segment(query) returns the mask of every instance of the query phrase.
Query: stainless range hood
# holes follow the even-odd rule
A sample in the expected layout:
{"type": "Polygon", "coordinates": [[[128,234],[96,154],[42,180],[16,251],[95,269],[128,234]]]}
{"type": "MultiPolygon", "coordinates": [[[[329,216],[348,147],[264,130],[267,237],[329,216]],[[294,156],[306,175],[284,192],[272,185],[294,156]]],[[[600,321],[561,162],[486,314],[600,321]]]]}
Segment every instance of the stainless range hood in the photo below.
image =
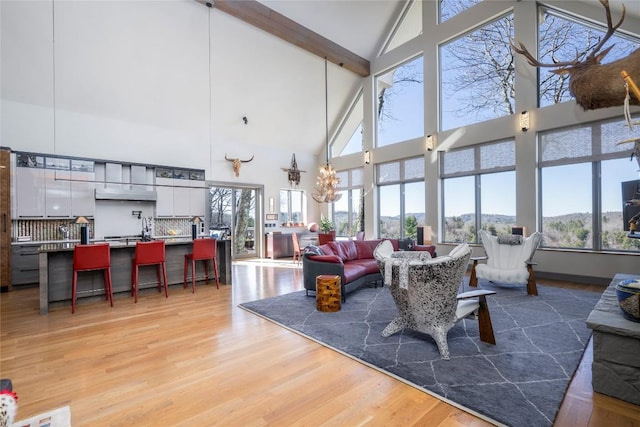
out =
{"type": "Polygon", "coordinates": [[[153,169],[138,165],[124,165],[117,163],[106,163],[104,166],[104,174],[105,186],[96,186],[95,193],[95,200],[102,200],[148,201],[157,201],[157,193],[152,185],[153,181],[153,169]]]}

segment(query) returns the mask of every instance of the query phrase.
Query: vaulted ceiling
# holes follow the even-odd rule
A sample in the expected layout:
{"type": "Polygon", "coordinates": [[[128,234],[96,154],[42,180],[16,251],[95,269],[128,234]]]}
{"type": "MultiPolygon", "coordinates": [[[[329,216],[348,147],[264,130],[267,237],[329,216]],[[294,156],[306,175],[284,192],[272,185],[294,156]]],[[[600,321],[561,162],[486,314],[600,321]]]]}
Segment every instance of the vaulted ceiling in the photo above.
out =
{"type": "MultiPolygon", "coordinates": [[[[361,83],[361,76],[368,74],[368,64],[375,59],[406,4],[407,0],[342,0],[338,1],[316,0],[263,0],[256,2],[219,0],[197,0],[205,8],[209,5],[211,14],[212,74],[216,82],[213,92],[213,117],[227,139],[317,154],[324,156],[325,132],[325,105],[324,56],[328,57],[328,99],[329,127],[333,129],[355,95],[361,83]],[[248,125],[243,124],[242,117],[248,117],[248,125]],[[224,101],[216,104],[216,98],[224,101]]],[[[610,0],[612,11],[618,14],[624,2],[629,15],[640,16],[640,2],[636,0],[610,0]]],[[[574,0],[600,6],[598,0],[574,0]]],[[[557,6],[563,2],[552,1],[557,6]]]]}
{"type": "Polygon", "coordinates": [[[307,47],[327,49],[329,59],[328,70],[328,103],[329,127],[333,128],[359,89],[362,76],[368,74],[368,61],[376,57],[379,49],[405,3],[401,0],[284,1],[280,0],[256,2],[261,8],[250,7],[251,2],[232,2],[219,0],[207,9],[205,0],[197,0],[204,11],[209,10],[211,17],[212,110],[213,126],[217,126],[216,134],[226,141],[239,141],[266,146],[276,146],[292,152],[305,152],[324,156],[325,136],[325,96],[324,57],[321,52],[313,52],[307,47]],[[281,26],[273,31],[261,29],[260,22],[246,23],[252,19],[263,21],[272,26],[281,26]],[[316,34],[315,43],[308,37],[301,36],[300,31],[316,34]],[[259,17],[264,9],[273,11],[270,17],[259,17]],[[245,20],[237,14],[253,15],[245,20]],[[245,126],[241,117],[247,117],[249,123],[245,126]],[[278,31],[289,32],[285,34],[273,35],[278,31]],[[362,60],[367,72],[363,73],[362,60]],[[335,63],[344,62],[343,68],[335,63]]]}

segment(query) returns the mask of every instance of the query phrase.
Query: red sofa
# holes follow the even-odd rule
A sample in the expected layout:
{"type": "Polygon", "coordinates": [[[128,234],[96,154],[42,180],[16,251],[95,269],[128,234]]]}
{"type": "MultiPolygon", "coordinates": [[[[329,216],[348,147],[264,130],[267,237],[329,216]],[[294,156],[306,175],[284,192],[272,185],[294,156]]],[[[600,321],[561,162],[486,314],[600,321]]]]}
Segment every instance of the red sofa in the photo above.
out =
{"type": "MultiPolygon", "coordinates": [[[[341,294],[344,302],[346,298],[346,294],[368,283],[376,284],[383,279],[373,253],[375,249],[382,239],[374,240],[355,240],[330,242],[319,246],[309,246],[305,248],[302,259],[303,265],[303,275],[304,285],[307,295],[312,291],[316,291],[316,278],[320,275],[337,275],[341,277],[341,294]]],[[[435,246],[429,245],[415,245],[412,241],[393,239],[389,239],[397,252],[401,246],[411,250],[429,251],[432,257],[436,257],[435,246]]]]}

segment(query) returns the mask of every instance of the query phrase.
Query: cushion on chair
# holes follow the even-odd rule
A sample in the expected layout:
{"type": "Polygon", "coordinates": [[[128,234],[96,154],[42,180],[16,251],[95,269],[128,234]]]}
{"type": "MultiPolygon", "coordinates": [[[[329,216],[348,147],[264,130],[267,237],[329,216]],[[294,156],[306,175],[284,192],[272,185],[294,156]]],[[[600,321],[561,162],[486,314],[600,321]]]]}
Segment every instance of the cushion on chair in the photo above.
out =
{"type": "Polygon", "coordinates": [[[526,267],[515,269],[508,269],[491,267],[487,264],[478,264],[476,267],[476,273],[477,277],[495,282],[517,284],[526,284],[529,277],[529,273],[526,267]]]}
{"type": "Polygon", "coordinates": [[[469,249],[468,244],[459,244],[451,250],[451,251],[448,255],[448,256],[453,258],[457,258],[465,254],[469,249]]]}
{"type": "Polygon", "coordinates": [[[332,248],[328,243],[325,244],[323,244],[318,247],[322,253],[322,254],[327,255],[339,255],[335,253],[332,248]]]}
{"type": "Polygon", "coordinates": [[[327,244],[331,249],[333,253],[334,254],[338,256],[343,260],[341,261],[346,261],[347,259],[347,255],[342,245],[340,243],[342,242],[332,241],[327,243],[327,244]]]}
{"type": "Polygon", "coordinates": [[[520,235],[501,234],[497,236],[497,243],[500,244],[515,245],[519,245],[523,243],[523,237],[520,235]]]}
{"type": "Polygon", "coordinates": [[[341,258],[335,255],[315,255],[311,254],[313,255],[308,255],[308,259],[313,260],[311,261],[323,262],[336,263],[341,264],[342,262],[341,258]]]}
{"type": "Polygon", "coordinates": [[[342,247],[345,257],[346,258],[342,261],[351,261],[359,259],[359,256],[355,241],[350,240],[348,241],[339,242],[342,247]]]}
{"type": "Polygon", "coordinates": [[[354,242],[358,253],[358,259],[373,259],[374,257],[373,252],[381,240],[357,240],[354,242]]]}
{"type": "Polygon", "coordinates": [[[315,245],[308,245],[303,249],[303,253],[308,254],[322,255],[324,254],[320,248],[321,247],[319,247],[315,245]]]}
{"type": "Polygon", "coordinates": [[[387,240],[384,240],[378,244],[375,249],[373,253],[375,259],[383,261],[388,258],[390,258],[394,250],[393,246],[391,241],[387,240]]]}
{"type": "Polygon", "coordinates": [[[357,264],[352,262],[350,263],[344,264],[344,276],[346,283],[352,282],[365,275],[366,273],[366,266],[357,264]]]}
{"type": "Polygon", "coordinates": [[[355,260],[348,263],[362,266],[365,268],[364,272],[366,275],[370,275],[378,273],[379,275],[380,271],[378,265],[375,259],[358,259],[360,260],[355,260]]]}

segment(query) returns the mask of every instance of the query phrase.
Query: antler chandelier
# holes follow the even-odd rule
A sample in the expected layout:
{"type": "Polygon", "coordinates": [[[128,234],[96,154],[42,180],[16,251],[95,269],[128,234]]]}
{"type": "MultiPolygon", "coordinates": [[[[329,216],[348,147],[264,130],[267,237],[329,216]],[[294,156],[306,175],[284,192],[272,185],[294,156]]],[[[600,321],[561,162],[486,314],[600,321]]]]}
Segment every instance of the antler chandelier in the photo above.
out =
{"type": "Polygon", "coordinates": [[[330,203],[339,200],[342,196],[342,194],[338,193],[338,186],[340,182],[340,178],[337,177],[335,169],[329,164],[329,144],[328,121],[328,95],[327,72],[327,59],[325,56],[325,120],[326,142],[326,164],[320,168],[319,174],[317,178],[315,190],[312,194],[313,199],[319,203],[330,203]]]}

